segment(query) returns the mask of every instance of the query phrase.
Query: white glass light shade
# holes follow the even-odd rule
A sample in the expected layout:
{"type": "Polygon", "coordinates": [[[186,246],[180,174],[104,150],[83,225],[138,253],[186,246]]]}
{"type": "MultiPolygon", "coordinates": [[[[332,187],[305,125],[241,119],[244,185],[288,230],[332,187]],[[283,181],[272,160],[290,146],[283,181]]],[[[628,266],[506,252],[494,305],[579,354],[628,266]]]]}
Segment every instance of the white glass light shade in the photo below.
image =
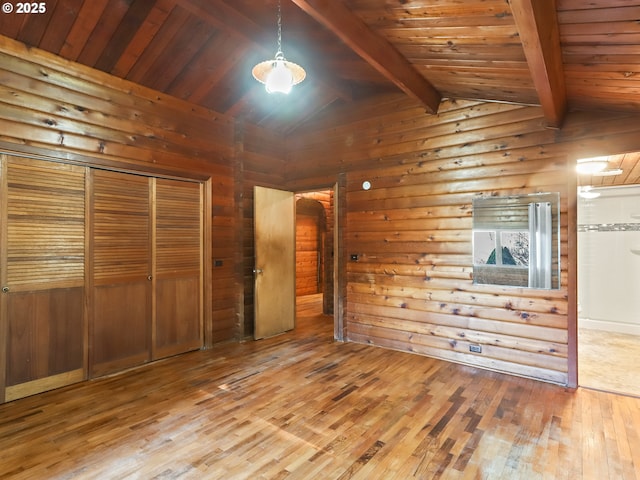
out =
{"type": "Polygon", "coordinates": [[[578,173],[583,174],[592,174],[603,171],[608,166],[607,157],[595,157],[589,158],[578,159],[576,169],[578,173]]]}
{"type": "Polygon", "coordinates": [[[306,77],[306,73],[303,68],[296,64],[288,61],[278,53],[275,59],[265,61],[258,64],[253,68],[252,73],[255,79],[264,84],[268,93],[281,93],[288,94],[291,90],[293,86],[303,81],[306,77]]]}
{"type": "Polygon", "coordinates": [[[274,93],[274,92],[287,94],[291,91],[293,84],[293,75],[290,69],[286,67],[284,60],[276,60],[271,70],[267,75],[265,83],[265,88],[268,93],[274,93]]]}

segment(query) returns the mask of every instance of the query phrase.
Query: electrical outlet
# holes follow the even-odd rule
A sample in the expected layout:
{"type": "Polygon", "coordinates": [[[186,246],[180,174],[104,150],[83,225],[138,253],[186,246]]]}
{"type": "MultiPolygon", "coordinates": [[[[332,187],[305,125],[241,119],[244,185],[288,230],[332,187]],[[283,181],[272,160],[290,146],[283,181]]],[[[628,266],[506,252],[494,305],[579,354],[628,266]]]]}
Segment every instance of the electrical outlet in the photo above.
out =
{"type": "Polygon", "coordinates": [[[481,345],[469,345],[469,348],[470,352],[477,353],[482,353],[482,349],[481,345]]]}

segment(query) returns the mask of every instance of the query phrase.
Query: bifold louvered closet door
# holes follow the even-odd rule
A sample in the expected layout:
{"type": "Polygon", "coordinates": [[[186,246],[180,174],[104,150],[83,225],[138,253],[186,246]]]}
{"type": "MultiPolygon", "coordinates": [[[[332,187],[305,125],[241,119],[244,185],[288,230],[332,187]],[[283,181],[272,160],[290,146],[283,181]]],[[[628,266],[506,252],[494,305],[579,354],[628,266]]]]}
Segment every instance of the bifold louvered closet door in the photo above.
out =
{"type": "Polygon", "coordinates": [[[84,366],[85,322],[84,309],[85,285],[85,168],[16,157],[2,156],[1,160],[0,277],[2,286],[0,318],[0,361],[6,401],[81,380],[85,377],[84,366]]]}
{"type": "Polygon", "coordinates": [[[154,273],[155,286],[154,290],[155,320],[152,333],[153,345],[152,359],[160,358],[199,348],[203,345],[201,314],[202,266],[203,236],[202,228],[203,212],[203,187],[201,183],[180,181],[165,179],[153,179],[153,188],[155,228],[154,273]]]}
{"type": "Polygon", "coordinates": [[[162,357],[200,348],[202,344],[202,185],[198,182],[156,178],[40,160],[3,155],[0,159],[0,277],[2,288],[0,301],[0,400],[5,401],[120,370],[162,357]]]}
{"type": "Polygon", "coordinates": [[[116,371],[150,361],[151,331],[152,247],[151,240],[150,181],[148,177],[101,170],[91,170],[90,223],[92,254],[90,273],[92,284],[90,303],[93,318],[90,324],[90,361],[91,375],[95,376],[116,371]]]}

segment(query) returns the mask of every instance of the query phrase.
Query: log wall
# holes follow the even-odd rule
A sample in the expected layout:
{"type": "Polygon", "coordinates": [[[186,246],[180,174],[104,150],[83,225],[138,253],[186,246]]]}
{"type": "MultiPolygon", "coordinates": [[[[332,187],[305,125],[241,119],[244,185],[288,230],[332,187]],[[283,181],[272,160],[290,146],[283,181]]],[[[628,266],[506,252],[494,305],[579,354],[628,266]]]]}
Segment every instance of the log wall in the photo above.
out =
{"type": "Polygon", "coordinates": [[[346,263],[347,284],[345,314],[346,338],[351,341],[408,351],[561,384],[576,385],[576,326],[575,223],[576,175],[572,165],[578,157],[640,149],[640,117],[627,114],[571,114],[562,130],[546,129],[540,108],[446,100],[437,115],[428,115],[411,101],[395,95],[379,101],[330,111],[296,133],[288,143],[289,164],[287,183],[292,190],[334,181],[341,172],[347,175],[343,258],[346,263]],[[527,194],[537,192],[559,192],[561,201],[561,288],[557,290],[536,290],[528,288],[474,285],[472,277],[472,199],[479,196],[527,194]],[[482,353],[470,353],[470,345],[480,345],[482,353]],[[372,183],[370,191],[361,188],[365,179],[372,183]]]}
{"type": "Polygon", "coordinates": [[[236,293],[237,235],[241,230],[236,213],[237,188],[235,158],[243,152],[235,143],[235,131],[233,119],[62,59],[0,36],[0,146],[3,150],[38,156],[84,165],[170,177],[190,178],[207,183],[211,229],[206,234],[205,255],[217,259],[219,266],[205,271],[211,291],[205,293],[205,345],[238,337],[238,299],[236,293]]]}
{"type": "Polygon", "coordinates": [[[0,36],[0,147],[10,151],[43,156],[79,164],[160,175],[195,178],[210,183],[211,230],[207,234],[210,241],[207,251],[211,259],[211,291],[207,298],[210,314],[207,329],[207,345],[245,337],[253,333],[253,187],[257,185],[282,189],[285,153],[283,139],[277,134],[261,127],[243,124],[228,116],[211,111],[69,61],[0,36]]]}
{"type": "Polygon", "coordinates": [[[307,215],[296,212],[296,297],[315,294],[320,292],[321,285],[320,278],[321,255],[320,240],[321,233],[319,227],[318,217],[313,215],[307,215]]]}
{"type": "Polygon", "coordinates": [[[563,384],[576,384],[575,345],[576,282],[575,177],[572,163],[579,157],[640,150],[640,117],[629,114],[571,113],[561,130],[545,129],[540,108],[463,101],[442,103],[439,115],[428,115],[411,100],[396,94],[355,106],[327,110],[312,123],[301,127],[286,140],[261,127],[244,126],[230,118],[42,52],[0,36],[0,149],[91,166],[201,180],[207,184],[211,228],[206,233],[211,291],[205,296],[206,345],[247,336],[253,329],[253,185],[304,191],[334,184],[339,178],[345,189],[335,193],[344,209],[338,213],[345,228],[340,232],[341,254],[346,264],[345,325],[348,340],[413,352],[563,384]],[[473,285],[471,263],[471,203],[474,196],[530,193],[544,191],[561,193],[561,289],[552,291],[473,285]],[[482,354],[469,353],[469,344],[482,345],[482,354]],[[369,191],[360,187],[365,179],[373,184],[369,191]],[[350,254],[358,255],[358,261],[350,261],[350,254]]]}

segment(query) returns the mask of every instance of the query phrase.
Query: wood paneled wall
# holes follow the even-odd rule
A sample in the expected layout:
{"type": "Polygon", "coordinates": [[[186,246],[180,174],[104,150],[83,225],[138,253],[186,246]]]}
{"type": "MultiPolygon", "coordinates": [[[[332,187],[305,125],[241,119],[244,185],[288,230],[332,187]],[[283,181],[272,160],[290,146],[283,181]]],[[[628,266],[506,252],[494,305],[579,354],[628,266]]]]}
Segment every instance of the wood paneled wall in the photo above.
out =
{"type": "Polygon", "coordinates": [[[0,36],[0,148],[10,151],[43,156],[62,161],[118,170],[144,172],[152,175],[195,179],[210,185],[206,195],[212,219],[211,228],[205,235],[207,242],[205,250],[208,257],[217,259],[221,265],[205,272],[211,286],[205,297],[205,340],[207,345],[238,337],[238,299],[236,295],[237,236],[242,226],[238,224],[235,200],[237,196],[235,157],[243,152],[235,143],[233,119],[57,57],[0,36]]]}
{"type": "Polygon", "coordinates": [[[640,149],[640,117],[627,114],[570,114],[562,130],[546,129],[540,108],[464,101],[444,101],[437,115],[428,115],[410,99],[390,96],[378,102],[327,111],[324,117],[298,131],[288,142],[289,163],[287,181],[290,189],[302,189],[318,184],[333,182],[342,171],[347,174],[343,259],[347,262],[347,299],[344,314],[348,340],[417,353],[562,384],[576,385],[575,292],[575,159],[582,156],[640,149]],[[561,288],[557,290],[536,290],[524,288],[474,285],[472,278],[472,198],[480,196],[525,194],[536,192],[560,192],[561,203],[561,288]],[[470,353],[470,344],[482,345],[482,353],[470,353]],[[365,179],[373,184],[368,192],[361,187],[365,179]],[[351,261],[351,254],[358,254],[358,261],[351,261]]]}
{"type": "Polygon", "coordinates": [[[207,182],[211,217],[211,230],[205,234],[210,242],[206,250],[212,265],[209,272],[211,288],[204,306],[211,312],[205,329],[207,345],[251,335],[253,328],[253,186],[258,185],[282,189],[285,165],[284,137],[263,128],[238,122],[232,118],[194,105],[26,46],[0,35],[0,149],[44,156],[69,162],[128,171],[140,171],[162,176],[188,177],[207,182]]]}
{"type": "Polygon", "coordinates": [[[319,222],[317,216],[296,213],[296,244],[295,248],[296,252],[296,296],[310,295],[320,293],[322,284],[320,280],[322,262],[320,258],[322,250],[321,247],[321,240],[322,234],[319,228],[319,222]]]}
{"type": "Polygon", "coordinates": [[[559,383],[575,384],[575,317],[576,289],[575,176],[572,164],[578,157],[640,150],[640,116],[629,114],[571,113],[561,130],[546,129],[540,108],[464,101],[445,101],[436,115],[429,115],[404,95],[393,95],[360,105],[330,109],[286,139],[263,128],[240,124],[230,118],[42,52],[0,36],[0,149],[50,157],[79,164],[172,177],[191,178],[206,182],[211,228],[205,235],[211,267],[205,274],[211,286],[205,301],[205,338],[208,345],[249,335],[253,328],[253,185],[302,191],[335,184],[339,175],[346,174],[346,192],[335,192],[344,208],[342,237],[347,283],[345,318],[348,339],[423,354],[559,383]],[[473,285],[471,265],[471,200],[478,195],[508,195],[552,190],[561,194],[562,289],[551,291],[473,285]],[[469,353],[470,343],[483,345],[482,354],[469,353]],[[361,189],[363,179],[373,183],[369,191],[361,189]],[[349,261],[351,253],[358,254],[358,261],[349,261]]]}

